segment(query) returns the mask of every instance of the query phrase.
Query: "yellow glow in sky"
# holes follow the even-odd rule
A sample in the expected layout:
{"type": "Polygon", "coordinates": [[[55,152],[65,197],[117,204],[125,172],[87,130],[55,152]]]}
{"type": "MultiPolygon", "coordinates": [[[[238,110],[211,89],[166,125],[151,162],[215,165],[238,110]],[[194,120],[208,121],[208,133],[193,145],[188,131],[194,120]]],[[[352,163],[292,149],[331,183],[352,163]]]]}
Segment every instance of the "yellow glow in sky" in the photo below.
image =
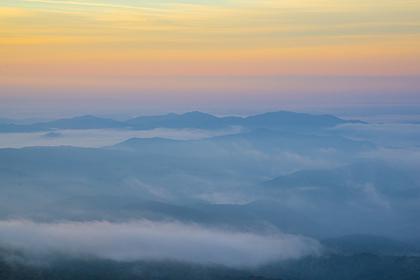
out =
{"type": "Polygon", "coordinates": [[[20,86],[70,86],[78,84],[118,85],[118,77],[137,77],[160,76],[164,77],[193,76],[269,76],[281,75],[324,76],[400,76],[420,74],[420,1],[398,0],[291,0],[279,1],[261,0],[169,1],[99,0],[95,1],[39,0],[2,0],[0,6],[0,88],[20,86]],[[112,82],[104,78],[113,78],[112,82]]]}

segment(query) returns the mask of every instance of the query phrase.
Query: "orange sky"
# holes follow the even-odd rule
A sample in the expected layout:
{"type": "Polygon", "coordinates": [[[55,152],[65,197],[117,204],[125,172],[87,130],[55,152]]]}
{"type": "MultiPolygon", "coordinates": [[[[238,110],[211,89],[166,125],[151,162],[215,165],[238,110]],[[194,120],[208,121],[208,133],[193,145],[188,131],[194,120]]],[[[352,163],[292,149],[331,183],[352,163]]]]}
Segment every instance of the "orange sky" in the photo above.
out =
{"type": "MultiPolygon", "coordinates": [[[[149,91],[161,92],[163,98],[179,99],[184,91],[222,92],[237,96],[249,90],[248,77],[375,77],[379,76],[398,77],[420,75],[420,2],[400,0],[331,0],[275,1],[271,0],[195,1],[90,0],[86,1],[46,0],[3,0],[0,5],[0,97],[35,96],[41,92],[53,92],[54,96],[69,94],[69,89],[86,92],[94,97],[112,93],[122,95],[135,92],[140,98],[149,91]],[[216,84],[202,82],[205,77],[224,77],[223,81],[216,84]]],[[[272,85],[268,88],[259,82],[251,89],[280,96],[293,89],[288,86],[272,85]]],[[[318,85],[314,92],[324,89],[328,90],[328,86],[318,85]]],[[[415,84],[409,91],[414,93],[419,88],[415,84]]],[[[329,91],[339,94],[340,90],[334,88],[329,91]]],[[[366,84],[366,91],[372,90],[370,85],[366,84]]],[[[386,85],[380,84],[377,91],[386,85]]],[[[307,92],[313,88],[308,84],[307,92]]]]}

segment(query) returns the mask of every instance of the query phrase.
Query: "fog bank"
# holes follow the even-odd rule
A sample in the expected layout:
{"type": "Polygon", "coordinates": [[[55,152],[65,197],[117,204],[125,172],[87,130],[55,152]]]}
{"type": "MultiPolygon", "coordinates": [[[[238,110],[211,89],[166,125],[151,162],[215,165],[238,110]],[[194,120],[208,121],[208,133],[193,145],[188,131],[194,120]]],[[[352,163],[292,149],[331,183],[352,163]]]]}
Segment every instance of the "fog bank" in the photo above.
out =
{"type": "Polygon", "coordinates": [[[46,255],[50,253],[60,253],[72,256],[90,256],[120,261],[153,260],[174,260],[178,261],[205,264],[216,264],[236,267],[261,265],[273,261],[289,259],[295,259],[310,255],[319,255],[321,251],[321,245],[315,240],[300,236],[281,233],[277,231],[261,233],[232,231],[176,222],[154,222],[147,220],[134,221],[125,223],[114,223],[103,221],[77,222],[41,223],[24,220],[11,220],[7,221],[0,221],[0,243],[4,246],[20,249],[28,253],[46,255]]]}

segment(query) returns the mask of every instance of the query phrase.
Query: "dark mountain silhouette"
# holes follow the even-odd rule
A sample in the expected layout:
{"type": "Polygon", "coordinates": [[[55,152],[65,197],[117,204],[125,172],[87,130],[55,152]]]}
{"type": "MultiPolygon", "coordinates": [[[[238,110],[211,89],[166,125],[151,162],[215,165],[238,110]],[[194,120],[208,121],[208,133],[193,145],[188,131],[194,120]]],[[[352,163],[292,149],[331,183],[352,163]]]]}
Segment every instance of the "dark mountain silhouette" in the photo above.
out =
{"type": "Polygon", "coordinates": [[[120,121],[88,115],[45,122],[23,125],[8,123],[0,123],[0,132],[21,132],[44,131],[54,129],[91,129],[122,128],[140,130],[147,130],[157,128],[164,128],[181,129],[185,128],[194,129],[221,129],[236,126],[255,129],[256,128],[266,128],[280,130],[313,130],[331,127],[346,123],[362,122],[345,120],[329,115],[317,115],[282,111],[266,113],[247,117],[219,117],[209,114],[195,111],[182,114],[178,114],[172,113],[164,115],[150,116],[141,116],[124,121],[120,121]]]}
{"type": "Polygon", "coordinates": [[[170,114],[159,116],[152,116],[138,117],[127,121],[126,123],[135,128],[140,129],[149,129],[158,127],[173,128],[189,128],[212,129],[221,128],[229,126],[240,126],[254,128],[288,128],[295,127],[318,128],[331,127],[345,123],[361,122],[359,121],[349,121],[341,119],[331,115],[315,115],[303,113],[297,113],[284,111],[272,112],[246,117],[218,117],[205,113],[195,111],[183,114],[170,114]]]}
{"type": "Polygon", "coordinates": [[[143,116],[134,118],[127,121],[126,122],[128,125],[136,129],[170,128],[185,128],[208,129],[214,129],[223,128],[227,126],[236,125],[240,125],[243,118],[235,117],[227,117],[221,118],[205,113],[195,111],[182,114],[178,114],[172,113],[164,115],[158,116],[143,116]]]}

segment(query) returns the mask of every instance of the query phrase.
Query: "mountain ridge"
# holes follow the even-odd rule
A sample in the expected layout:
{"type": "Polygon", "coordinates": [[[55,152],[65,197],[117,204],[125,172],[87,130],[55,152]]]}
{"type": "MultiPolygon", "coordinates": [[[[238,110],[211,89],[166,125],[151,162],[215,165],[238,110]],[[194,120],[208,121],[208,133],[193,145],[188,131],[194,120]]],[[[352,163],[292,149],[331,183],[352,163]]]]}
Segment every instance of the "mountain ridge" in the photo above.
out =
{"type": "Polygon", "coordinates": [[[197,111],[192,111],[181,114],[171,113],[162,115],[146,116],[140,116],[123,121],[119,121],[108,118],[104,118],[91,115],[84,115],[71,118],[66,118],[45,122],[41,122],[30,124],[26,124],[0,123],[0,132],[24,132],[47,131],[57,129],[118,129],[147,130],[159,128],[180,129],[205,129],[209,130],[222,129],[234,126],[240,126],[250,128],[291,129],[316,129],[332,127],[342,124],[351,123],[365,123],[358,120],[345,120],[332,115],[325,114],[321,115],[286,111],[280,111],[268,112],[244,117],[230,116],[220,117],[210,114],[197,111]]]}

